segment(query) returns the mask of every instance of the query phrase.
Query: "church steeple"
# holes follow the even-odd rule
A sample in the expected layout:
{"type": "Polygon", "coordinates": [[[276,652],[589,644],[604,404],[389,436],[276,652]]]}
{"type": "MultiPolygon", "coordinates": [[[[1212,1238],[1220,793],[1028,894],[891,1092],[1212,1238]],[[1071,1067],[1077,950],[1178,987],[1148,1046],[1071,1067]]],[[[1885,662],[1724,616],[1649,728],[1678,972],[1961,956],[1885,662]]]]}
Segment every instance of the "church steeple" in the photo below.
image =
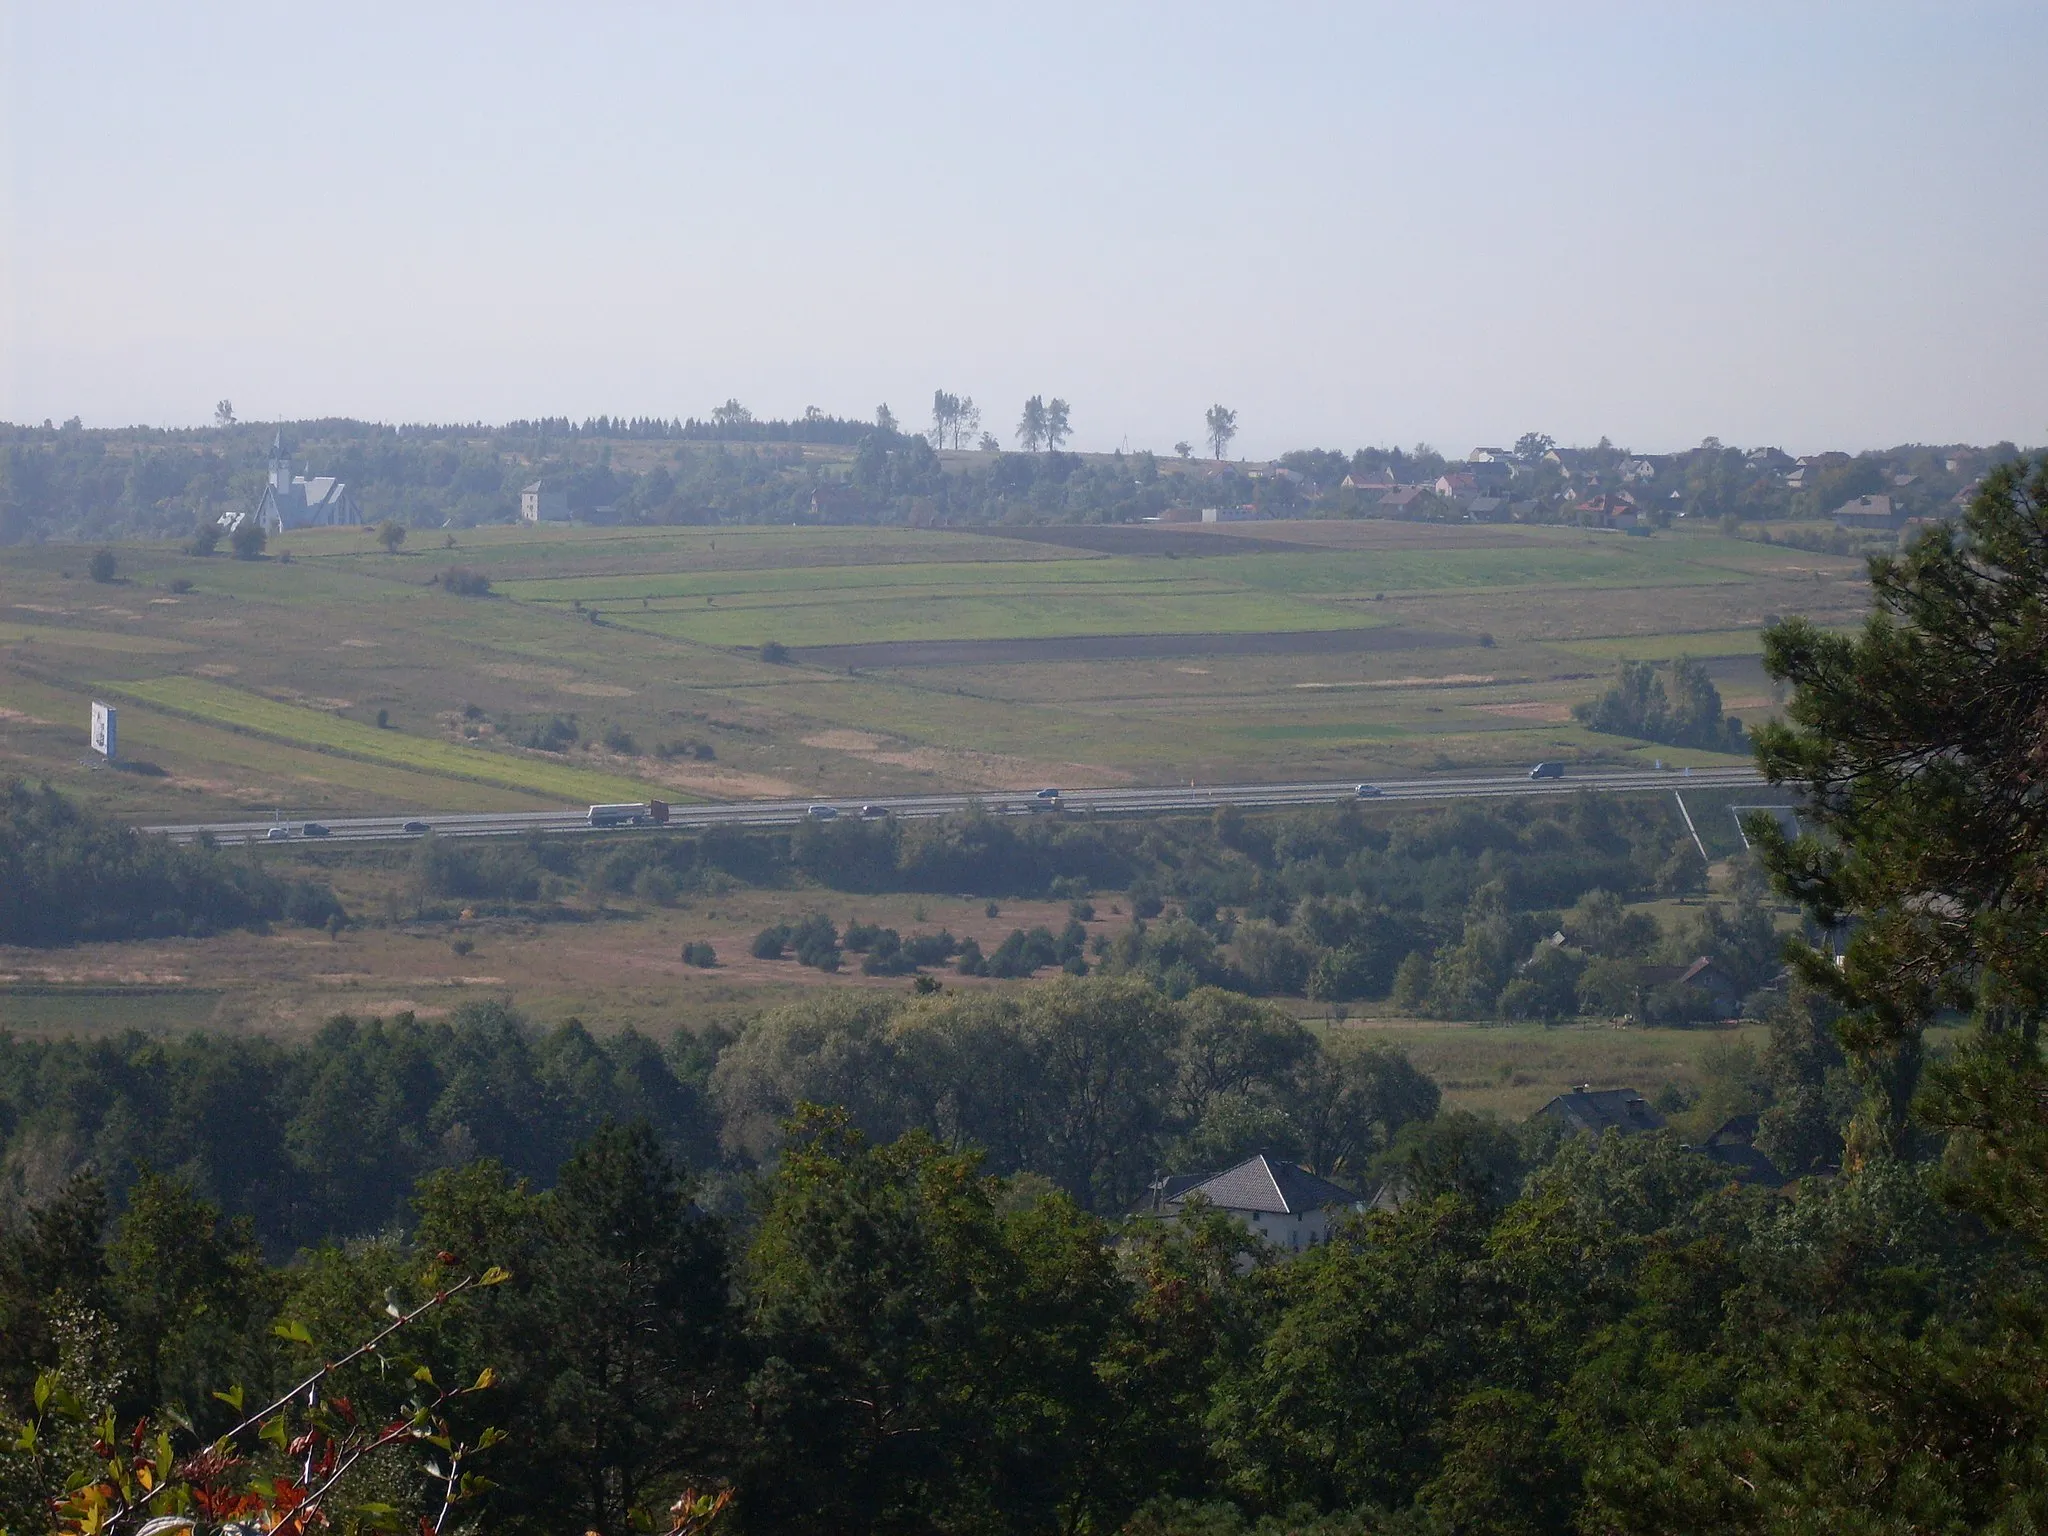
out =
{"type": "Polygon", "coordinates": [[[292,480],[292,466],[283,449],[281,427],[275,436],[268,467],[270,485],[281,495],[289,490],[292,480]]]}

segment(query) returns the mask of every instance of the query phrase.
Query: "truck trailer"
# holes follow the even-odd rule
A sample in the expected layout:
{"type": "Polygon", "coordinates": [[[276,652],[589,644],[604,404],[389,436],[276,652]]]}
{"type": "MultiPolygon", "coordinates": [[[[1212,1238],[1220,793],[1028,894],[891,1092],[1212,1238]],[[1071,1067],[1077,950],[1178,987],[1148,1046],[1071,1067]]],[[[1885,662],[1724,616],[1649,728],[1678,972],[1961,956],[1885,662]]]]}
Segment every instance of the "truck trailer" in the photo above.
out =
{"type": "Polygon", "coordinates": [[[663,825],[668,821],[670,808],[667,803],[656,800],[644,802],[591,805],[588,811],[588,825],[594,828],[609,827],[663,825]]]}

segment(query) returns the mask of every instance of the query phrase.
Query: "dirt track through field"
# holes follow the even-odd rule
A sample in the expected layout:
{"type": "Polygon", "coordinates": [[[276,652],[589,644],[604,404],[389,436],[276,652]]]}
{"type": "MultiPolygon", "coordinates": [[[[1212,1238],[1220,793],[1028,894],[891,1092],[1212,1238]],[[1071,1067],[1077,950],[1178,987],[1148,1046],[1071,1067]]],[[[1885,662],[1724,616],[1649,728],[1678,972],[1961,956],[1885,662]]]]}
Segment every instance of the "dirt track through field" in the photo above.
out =
{"type": "Polygon", "coordinates": [[[999,665],[1038,662],[1083,662],[1193,656],[1330,655],[1390,651],[1462,648],[1476,643],[1472,637],[1453,633],[1388,626],[1356,629],[1225,634],[1200,633],[1081,636],[1014,639],[901,641],[790,648],[791,658],[801,664],[834,668],[896,668],[999,665]]]}

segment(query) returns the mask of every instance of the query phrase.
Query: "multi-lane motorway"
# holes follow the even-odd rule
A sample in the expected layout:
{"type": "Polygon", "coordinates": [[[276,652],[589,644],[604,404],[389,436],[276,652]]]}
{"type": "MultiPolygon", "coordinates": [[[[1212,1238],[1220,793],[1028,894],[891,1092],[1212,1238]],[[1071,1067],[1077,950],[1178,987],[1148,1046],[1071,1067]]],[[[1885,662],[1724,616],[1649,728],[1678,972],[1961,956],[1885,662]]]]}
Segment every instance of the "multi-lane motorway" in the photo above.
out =
{"type": "MultiPolygon", "coordinates": [[[[1760,786],[1764,780],[1748,768],[1715,768],[1690,771],[1607,770],[1572,773],[1557,779],[1531,779],[1524,775],[1377,781],[1372,799],[1438,801],[1494,797],[1567,794],[1588,790],[1635,793],[1760,786]]],[[[666,828],[767,827],[797,824],[813,817],[814,807],[831,806],[841,817],[854,818],[873,806],[897,817],[929,817],[960,813],[977,806],[993,814],[1024,814],[1048,809],[1030,790],[906,796],[842,797],[673,806],[666,828]]],[[[1144,788],[1061,788],[1059,805],[1065,813],[1139,814],[1202,811],[1222,805],[1267,808],[1324,804],[1356,798],[1359,786],[1354,782],[1181,785],[1144,788]]],[[[585,810],[486,813],[410,813],[361,818],[319,819],[333,841],[393,840],[424,835],[405,828],[422,824],[443,837],[591,832],[585,810]]],[[[303,836],[304,818],[151,827],[177,841],[191,841],[207,834],[223,844],[266,841],[280,825],[292,842],[303,836]]]]}

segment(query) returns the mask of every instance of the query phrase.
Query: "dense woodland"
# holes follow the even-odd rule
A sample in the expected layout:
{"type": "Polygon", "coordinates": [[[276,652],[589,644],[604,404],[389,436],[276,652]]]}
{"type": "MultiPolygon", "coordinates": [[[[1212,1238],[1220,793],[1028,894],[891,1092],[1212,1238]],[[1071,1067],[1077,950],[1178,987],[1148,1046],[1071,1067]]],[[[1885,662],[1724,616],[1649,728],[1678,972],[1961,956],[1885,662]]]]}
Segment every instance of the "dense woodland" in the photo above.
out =
{"type": "Polygon", "coordinates": [[[281,878],[250,858],[231,858],[211,848],[176,846],[84,809],[48,787],[0,779],[0,943],[28,945],[195,935],[286,921],[319,927],[344,918],[339,904],[325,883],[281,878]]]}
{"type": "Polygon", "coordinates": [[[0,1523],[25,1531],[190,1508],[208,1525],[317,1502],[345,1530],[599,1531],[1304,1533],[2035,1532],[2048,1523],[2048,1059],[2048,825],[2032,785],[2048,691],[2048,463],[1994,473],[1964,528],[1938,527],[1872,569],[1878,613],[1859,635],[1773,625],[1766,667],[1792,689],[1786,719],[1756,733],[1765,772],[1804,785],[1808,837],[1756,832],[1772,877],[1842,952],[1797,943],[1755,1083],[1791,1182],[1741,1182],[1670,1132],[1572,1138],[1455,1114],[1396,1053],[1321,1048],[1256,1001],[1199,987],[1178,998],[1134,976],[1068,977],[1004,994],[822,998],[747,1022],[729,1038],[604,1043],[486,1012],[446,1023],[336,1021],[316,1042],[7,1043],[8,1202],[0,1255],[0,1523]],[[1152,1168],[1269,1143],[1394,1200],[1285,1259],[1213,1212],[1170,1223],[1143,1214],[1152,1168]],[[1933,1023],[1966,1024],[1956,1045],[1930,1050],[1933,1023]]]}
{"type": "MultiPolygon", "coordinates": [[[[1244,506],[1272,516],[1379,516],[1378,493],[1346,487],[1347,476],[1426,486],[1461,463],[1432,448],[1294,451],[1265,467],[1142,452],[1083,456],[1051,445],[1006,452],[986,433],[980,450],[963,455],[958,398],[941,394],[952,408],[927,434],[905,429],[884,407],[873,423],[815,413],[791,421],[759,420],[732,401],[703,421],[632,418],[393,426],[342,419],[175,430],[0,425],[0,542],[180,536],[257,497],[276,432],[301,468],[347,481],[371,524],[464,527],[516,518],[519,488],[540,476],[565,495],[579,520],[614,524],[1120,522],[1201,506],[1244,506]],[[853,450],[827,461],[804,455],[805,444],[853,450]]],[[[1527,518],[1572,521],[1581,496],[1624,490],[1661,520],[1683,514],[1740,523],[1823,518],[1854,496],[1883,493],[1911,515],[1935,515],[1990,466],[2018,452],[2005,442],[1985,449],[1905,445],[1890,450],[1813,455],[1797,487],[1787,482],[1793,460],[1775,450],[1743,451],[1709,439],[1696,449],[1644,459],[1607,442],[1549,459],[1550,439],[1529,433],[1501,460],[1515,471],[1511,494],[1527,518]]],[[[1463,519],[1463,505],[1429,495],[1400,516],[1463,519]]]]}

